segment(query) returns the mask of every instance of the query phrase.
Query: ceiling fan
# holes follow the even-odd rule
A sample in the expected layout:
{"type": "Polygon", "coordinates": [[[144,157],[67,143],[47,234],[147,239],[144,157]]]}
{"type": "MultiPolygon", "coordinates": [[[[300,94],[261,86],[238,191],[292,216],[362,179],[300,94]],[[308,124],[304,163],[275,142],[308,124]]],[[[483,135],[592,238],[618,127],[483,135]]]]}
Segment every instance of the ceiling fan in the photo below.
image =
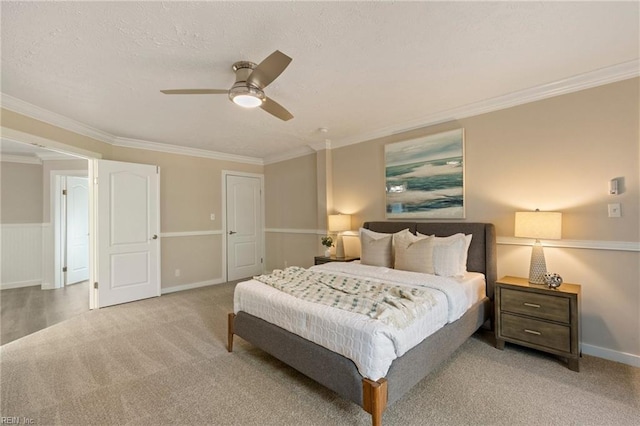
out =
{"type": "Polygon", "coordinates": [[[278,118],[285,121],[292,119],[293,115],[279,104],[265,95],[264,89],[280,75],[293,59],[277,50],[259,64],[247,61],[241,61],[234,63],[232,68],[236,74],[236,81],[229,90],[217,89],[189,89],[161,90],[162,93],[171,95],[176,94],[227,94],[230,100],[236,104],[246,108],[252,108],[259,107],[278,118]]]}

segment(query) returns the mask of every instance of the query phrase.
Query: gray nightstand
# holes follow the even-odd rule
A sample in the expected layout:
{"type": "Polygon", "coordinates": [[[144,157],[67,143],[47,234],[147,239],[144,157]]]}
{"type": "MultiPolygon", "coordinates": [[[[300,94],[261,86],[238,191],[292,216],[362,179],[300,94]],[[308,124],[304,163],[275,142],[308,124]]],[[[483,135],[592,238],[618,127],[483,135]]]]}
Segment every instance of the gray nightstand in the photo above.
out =
{"type": "Polygon", "coordinates": [[[568,362],[568,369],[578,372],[580,351],[579,346],[580,330],[579,323],[580,285],[563,283],[558,289],[551,289],[543,285],[530,284],[527,279],[507,276],[497,280],[495,288],[495,320],[496,348],[503,349],[506,342],[514,343],[550,353],[566,358],[568,362]]]}

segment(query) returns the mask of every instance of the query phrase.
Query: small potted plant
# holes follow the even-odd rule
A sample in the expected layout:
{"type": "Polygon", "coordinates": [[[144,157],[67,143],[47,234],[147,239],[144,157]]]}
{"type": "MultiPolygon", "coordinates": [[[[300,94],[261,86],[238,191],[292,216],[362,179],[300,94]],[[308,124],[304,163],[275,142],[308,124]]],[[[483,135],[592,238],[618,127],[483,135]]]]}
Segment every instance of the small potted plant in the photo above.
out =
{"type": "Polygon", "coordinates": [[[326,237],[322,237],[321,240],[322,245],[326,247],[325,252],[325,256],[328,257],[330,256],[330,249],[333,245],[333,238],[330,236],[324,236],[326,237]]]}

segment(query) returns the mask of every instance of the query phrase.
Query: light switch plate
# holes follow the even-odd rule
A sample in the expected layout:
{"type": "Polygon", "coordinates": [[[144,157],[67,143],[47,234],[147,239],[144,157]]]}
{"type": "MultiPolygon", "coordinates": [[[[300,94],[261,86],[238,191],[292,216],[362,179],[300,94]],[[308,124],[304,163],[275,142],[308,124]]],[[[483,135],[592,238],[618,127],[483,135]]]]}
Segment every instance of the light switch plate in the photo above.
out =
{"type": "Polygon", "coordinates": [[[608,217],[610,218],[614,218],[621,217],[621,205],[618,203],[610,203],[612,204],[608,204],[608,217]]]}

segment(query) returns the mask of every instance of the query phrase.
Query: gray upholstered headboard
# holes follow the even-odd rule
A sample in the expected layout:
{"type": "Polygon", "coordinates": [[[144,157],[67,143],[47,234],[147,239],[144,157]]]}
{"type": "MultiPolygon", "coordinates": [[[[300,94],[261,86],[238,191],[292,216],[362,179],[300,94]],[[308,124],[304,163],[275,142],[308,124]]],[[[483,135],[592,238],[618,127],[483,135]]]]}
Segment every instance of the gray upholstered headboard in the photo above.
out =
{"type": "Polygon", "coordinates": [[[458,233],[473,234],[468,253],[467,266],[468,271],[479,272],[485,274],[487,285],[487,296],[493,300],[495,282],[497,277],[496,241],[495,228],[493,224],[485,223],[437,222],[418,222],[382,221],[380,222],[364,222],[363,227],[376,232],[387,233],[394,233],[408,228],[413,233],[419,232],[426,235],[433,235],[444,237],[458,233]]]}

